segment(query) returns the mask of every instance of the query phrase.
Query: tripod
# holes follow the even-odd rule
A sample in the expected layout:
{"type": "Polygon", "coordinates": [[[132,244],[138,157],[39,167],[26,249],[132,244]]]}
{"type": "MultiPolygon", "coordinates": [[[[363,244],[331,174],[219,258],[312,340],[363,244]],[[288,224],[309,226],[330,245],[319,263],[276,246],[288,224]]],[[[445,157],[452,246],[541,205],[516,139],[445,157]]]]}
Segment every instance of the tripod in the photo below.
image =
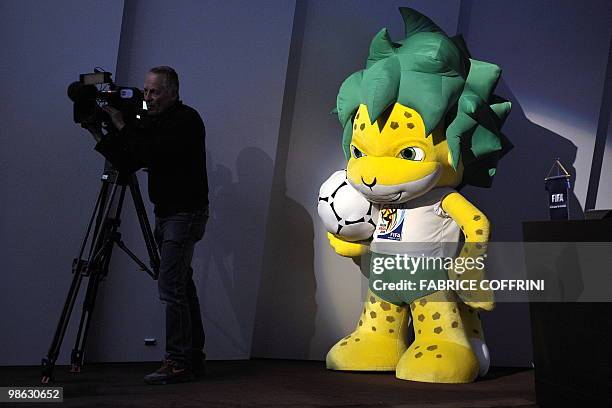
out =
{"type": "Polygon", "coordinates": [[[81,315],[75,344],[71,354],[71,372],[80,372],[83,365],[84,350],[93,311],[100,283],[107,275],[113,248],[115,244],[135,261],[143,271],[147,272],[155,281],[158,276],[160,260],[144,205],[136,174],[117,170],[107,161],[101,178],[102,185],[77,258],[73,260],[72,267],[73,279],[50,347],[46,357],[42,359],[42,383],[46,385],[52,378],[53,372],[83,278],[88,278],[87,288],[83,302],[81,315]],[[119,230],[121,213],[126,193],[129,187],[145,242],[152,270],[139,259],[123,242],[119,230]],[[83,258],[88,242],[89,246],[87,258],[83,258]]]}

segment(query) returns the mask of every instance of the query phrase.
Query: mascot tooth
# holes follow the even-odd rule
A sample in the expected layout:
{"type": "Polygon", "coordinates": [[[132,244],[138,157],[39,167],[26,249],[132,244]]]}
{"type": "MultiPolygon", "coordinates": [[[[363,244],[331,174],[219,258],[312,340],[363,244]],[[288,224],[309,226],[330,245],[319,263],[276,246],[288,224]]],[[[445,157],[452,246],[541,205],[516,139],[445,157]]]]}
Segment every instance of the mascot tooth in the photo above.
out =
{"type": "MultiPolygon", "coordinates": [[[[510,103],[492,94],[502,71],[496,65],[470,58],[462,38],[450,38],[428,18],[409,8],[400,8],[406,31],[405,39],[393,42],[384,28],[372,40],[365,68],[349,76],[341,86],[337,99],[336,113],[344,130],[342,145],[347,162],[347,178],[350,184],[370,202],[379,204],[381,208],[377,227],[370,242],[349,242],[336,235],[328,234],[331,247],[342,256],[358,256],[371,250],[373,265],[376,258],[396,255],[388,244],[401,243],[427,244],[431,254],[453,253],[454,259],[482,257],[486,249],[490,226],[487,217],[458,192],[465,184],[489,188],[499,160],[512,146],[500,130],[510,110],[510,103]]],[[[385,290],[373,283],[375,279],[392,282],[398,278],[391,273],[374,273],[370,270],[370,287],[356,329],[333,346],[326,358],[327,368],[335,370],[373,371],[394,371],[399,379],[439,383],[468,383],[487,373],[489,357],[478,312],[493,310],[493,298],[490,292],[466,292],[459,290],[385,290]],[[411,324],[415,339],[410,345],[407,340],[411,324]]],[[[481,279],[485,270],[475,268],[459,271],[455,266],[430,270],[418,270],[408,278],[416,282],[420,279],[481,279]]]]}

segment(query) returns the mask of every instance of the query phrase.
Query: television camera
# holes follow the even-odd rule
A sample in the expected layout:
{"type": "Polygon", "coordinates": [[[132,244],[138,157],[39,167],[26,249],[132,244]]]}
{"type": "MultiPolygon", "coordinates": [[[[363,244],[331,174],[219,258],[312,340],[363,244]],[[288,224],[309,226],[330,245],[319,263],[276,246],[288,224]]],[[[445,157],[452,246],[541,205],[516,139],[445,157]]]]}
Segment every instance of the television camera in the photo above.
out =
{"type": "Polygon", "coordinates": [[[109,115],[102,108],[106,106],[110,106],[120,111],[127,123],[140,119],[146,112],[146,104],[143,98],[143,94],[138,88],[119,86],[113,82],[111,73],[96,68],[93,73],[80,74],[79,80],[70,84],[67,90],[68,97],[74,102],[73,118],[74,122],[86,128],[99,127],[109,130],[112,125],[109,115]]]}

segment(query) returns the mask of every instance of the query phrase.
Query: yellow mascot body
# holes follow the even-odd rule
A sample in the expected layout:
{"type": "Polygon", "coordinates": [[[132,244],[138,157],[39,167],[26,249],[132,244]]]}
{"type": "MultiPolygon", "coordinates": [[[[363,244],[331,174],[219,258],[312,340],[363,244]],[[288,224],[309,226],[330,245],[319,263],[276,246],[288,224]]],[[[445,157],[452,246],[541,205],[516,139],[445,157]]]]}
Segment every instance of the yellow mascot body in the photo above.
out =
{"type": "MultiPolygon", "coordinates": [[[[343,84],[338,95],[337,112],[344,128],[343,147],[348,160],[347,181],[368,200],[381,208],[379,218],[371,242],[350,242],[335,234],[327,233],[331,246],[339,255],[351,257],[363,255],[368,251],[377,252],[388,242],[417,243],[457,243],[457,257],[478,258],[484,254],[489,236],[489,222],[486,216],[456,190],[466,184],[489,186],[498,160],[511,146],[499,130],[510,109],[510,103],[491,94],[500,75],[498,66],[471,59],[460,39],[450,39],[426,17],[411,9],[401,8],[407,35],[402,42],[392,43],[385,28],[373,39],[366,68],[350,76],[343,84]]],[[[399,379],[439,383],[468,383],[487,373],[489,358],[478,311],[492,309],[494,304],[490,293],[470,293],[457,290],[438,290],[410,295],[404,292],[391,295],[373,285],[373,274],[370,270],[370,286],[356,330],[340,340],[328,353],[326,360],[328,369],[359,371],[394,371],[399,379]],[[408,331],[412,323],[415,341],[408,345],[408,331]]],[[[479,279],[484,271],[473,268],[460,273],[450,268],[444,271],[446,280],[479,279]]]]}

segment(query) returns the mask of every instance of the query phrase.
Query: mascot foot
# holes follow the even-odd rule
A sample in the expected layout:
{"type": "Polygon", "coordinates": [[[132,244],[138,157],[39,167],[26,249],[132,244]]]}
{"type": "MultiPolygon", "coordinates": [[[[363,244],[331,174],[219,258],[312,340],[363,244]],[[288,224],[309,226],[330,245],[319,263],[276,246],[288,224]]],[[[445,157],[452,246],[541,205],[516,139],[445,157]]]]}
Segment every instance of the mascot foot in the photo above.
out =
{"type": "Polygon", "coordinates": [[[480,329],[479,321],[472,319],[468,322],[479,325],[466,325],[466,316],[471,313],[462,313],[465,306],[457,304],[454,292],[442,291],[421,298],[410,305],[414,321],[415,340],[399,361],[396,372],[396,377],[402,379],[422,382],[441,383],[467,383],[475,380],[479,372],[479,363],[468,338],[467,328],[480,329]]]}
{"type": "Polygon", "coordinates": [[[394,371],[399,360],[407,348],[406,338],[407,328],[410,323],[410,318],[406,307],[399,307],[384,301],[369,292],[356,330],[336,343],[328,353],[326,359],[327,368],[333,370],[358,371],[394,371]]]}
{"type": "Polygon", "coordinates": [[[471,348],[455,343],[432,338],[418,340],[413,343],[400,359],[396,369],[396,377],[405,380],[434,383],[468,383],[475,380],[479,372],[479,363],[471,348]]]}

